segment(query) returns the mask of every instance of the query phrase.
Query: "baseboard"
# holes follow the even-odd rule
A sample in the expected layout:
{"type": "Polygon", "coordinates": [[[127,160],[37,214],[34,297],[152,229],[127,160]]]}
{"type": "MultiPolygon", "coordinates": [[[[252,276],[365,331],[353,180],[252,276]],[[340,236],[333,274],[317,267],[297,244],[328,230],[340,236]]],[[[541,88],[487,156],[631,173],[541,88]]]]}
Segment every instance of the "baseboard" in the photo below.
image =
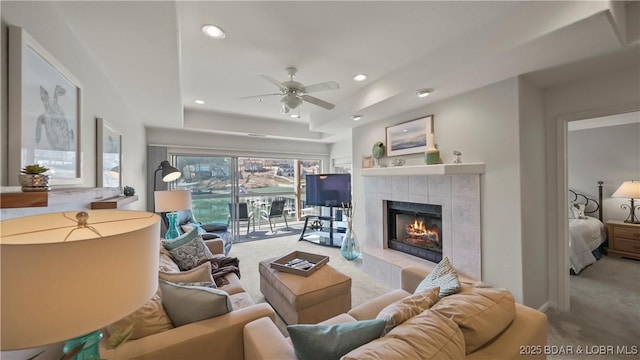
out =
{"type": "Polygon", "coordinates": [[[549,309],[556,309],[558,308],[556,303],[553,301],[550,300],[546,302],[543,305],[538,308],[538,310],[542,312],[546,312],[549,309]]]}

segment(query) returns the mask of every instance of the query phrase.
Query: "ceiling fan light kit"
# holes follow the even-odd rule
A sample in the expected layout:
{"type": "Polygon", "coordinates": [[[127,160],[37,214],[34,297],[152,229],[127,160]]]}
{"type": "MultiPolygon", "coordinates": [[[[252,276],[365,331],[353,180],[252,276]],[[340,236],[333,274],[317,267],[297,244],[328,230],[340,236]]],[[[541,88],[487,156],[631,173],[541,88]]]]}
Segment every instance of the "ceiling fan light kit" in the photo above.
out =
{"type": "Polygon", "coordinates": [[[319,83],[306,86],[299,82],[293,80],[298,70],[294,67],[288,67],[285,70],[289,76],[289,80],[281,82],[267,75],[261,75],[262,78],[278,87],[279,93],[264,94],[260,95],[244,97],[240,99],[257,98],[261,99],[266,96],[281,96],[281,100],[282,106],[280,112],[284,114],[289,113],[289,110],[295,109],[304,102],[310,103],[328,110],[335,108],[335,105],[321,99],[308,95],[308,93],[329,90],[339,89],[340,87],[338,83],[334,81],[319,83]]]}
{"type": "Polygon", "coordinates": [[[416,95],[421,98],[423,98],[429,96],[433,91],[433,89],[429,88],[421,88],[423,89],[419,89],[416,91],[416,95]]]}

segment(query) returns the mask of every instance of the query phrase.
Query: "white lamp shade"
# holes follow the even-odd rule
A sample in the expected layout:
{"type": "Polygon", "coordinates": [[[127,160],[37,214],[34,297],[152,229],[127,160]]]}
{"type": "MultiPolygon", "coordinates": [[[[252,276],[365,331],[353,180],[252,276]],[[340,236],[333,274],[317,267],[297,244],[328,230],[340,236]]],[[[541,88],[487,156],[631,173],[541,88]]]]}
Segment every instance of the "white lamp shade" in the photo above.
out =
{"type": "Polygon", "coordinates": [[[191,194],[190,190],[170,190],[165,191],[154,191],[155,208],[155,212],[159,213],[168,212],[172,212],[180,210],[190,209],[192,205],[191,204],[191,194]]]}
{"type": "Polygon", "coordinates": [[[76,212],[56,213],[18,218],[0,222],[1,318],[1,350],[16,350],[46,345],[80,336],[99,329],[128,315],[147,302],[157,290],[158,257],[160,232],[159,216],[148,212],[113,210],[89,210],[88,225],[97,231],[100,235],[87,228],[77,228],[76,212]]]}
{"type": "Polygon", "coordinates": [[[613,193],[612,197],[619,198],[640,199],[640,180],[632,180],[630,181],[626,181],[613,193]]]}

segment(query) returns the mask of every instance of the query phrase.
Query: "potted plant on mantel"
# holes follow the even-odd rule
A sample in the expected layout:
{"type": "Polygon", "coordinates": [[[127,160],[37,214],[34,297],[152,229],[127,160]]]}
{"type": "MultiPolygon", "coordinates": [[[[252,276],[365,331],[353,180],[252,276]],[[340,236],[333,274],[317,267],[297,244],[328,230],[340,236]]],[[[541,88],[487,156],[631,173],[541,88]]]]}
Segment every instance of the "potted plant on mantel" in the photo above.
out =
{"type": "Polygon", "coordinates": [[[43,174],[50,169],[36,164],[31,164],[33,165],[28,165],[23,168],[19,177],[19,181],[23,192],[31,192],[50,191],[50,179],[49,175],[43,174]]]}

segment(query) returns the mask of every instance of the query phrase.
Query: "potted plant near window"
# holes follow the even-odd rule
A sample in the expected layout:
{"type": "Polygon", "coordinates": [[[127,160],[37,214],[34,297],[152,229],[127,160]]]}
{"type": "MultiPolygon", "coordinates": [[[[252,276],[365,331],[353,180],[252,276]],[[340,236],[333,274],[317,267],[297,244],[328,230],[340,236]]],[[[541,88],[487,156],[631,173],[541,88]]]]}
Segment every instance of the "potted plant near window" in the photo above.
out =
{"type": "Polygon", "coordinates": [[[33,165],[28,165],[23,168],[19,177],[19,182],[22,187],[22,191],[27,192],[50,191],[50,179],[49,175],[43,174],[50,169],[36,164],[31,164],[33,165]]]}

